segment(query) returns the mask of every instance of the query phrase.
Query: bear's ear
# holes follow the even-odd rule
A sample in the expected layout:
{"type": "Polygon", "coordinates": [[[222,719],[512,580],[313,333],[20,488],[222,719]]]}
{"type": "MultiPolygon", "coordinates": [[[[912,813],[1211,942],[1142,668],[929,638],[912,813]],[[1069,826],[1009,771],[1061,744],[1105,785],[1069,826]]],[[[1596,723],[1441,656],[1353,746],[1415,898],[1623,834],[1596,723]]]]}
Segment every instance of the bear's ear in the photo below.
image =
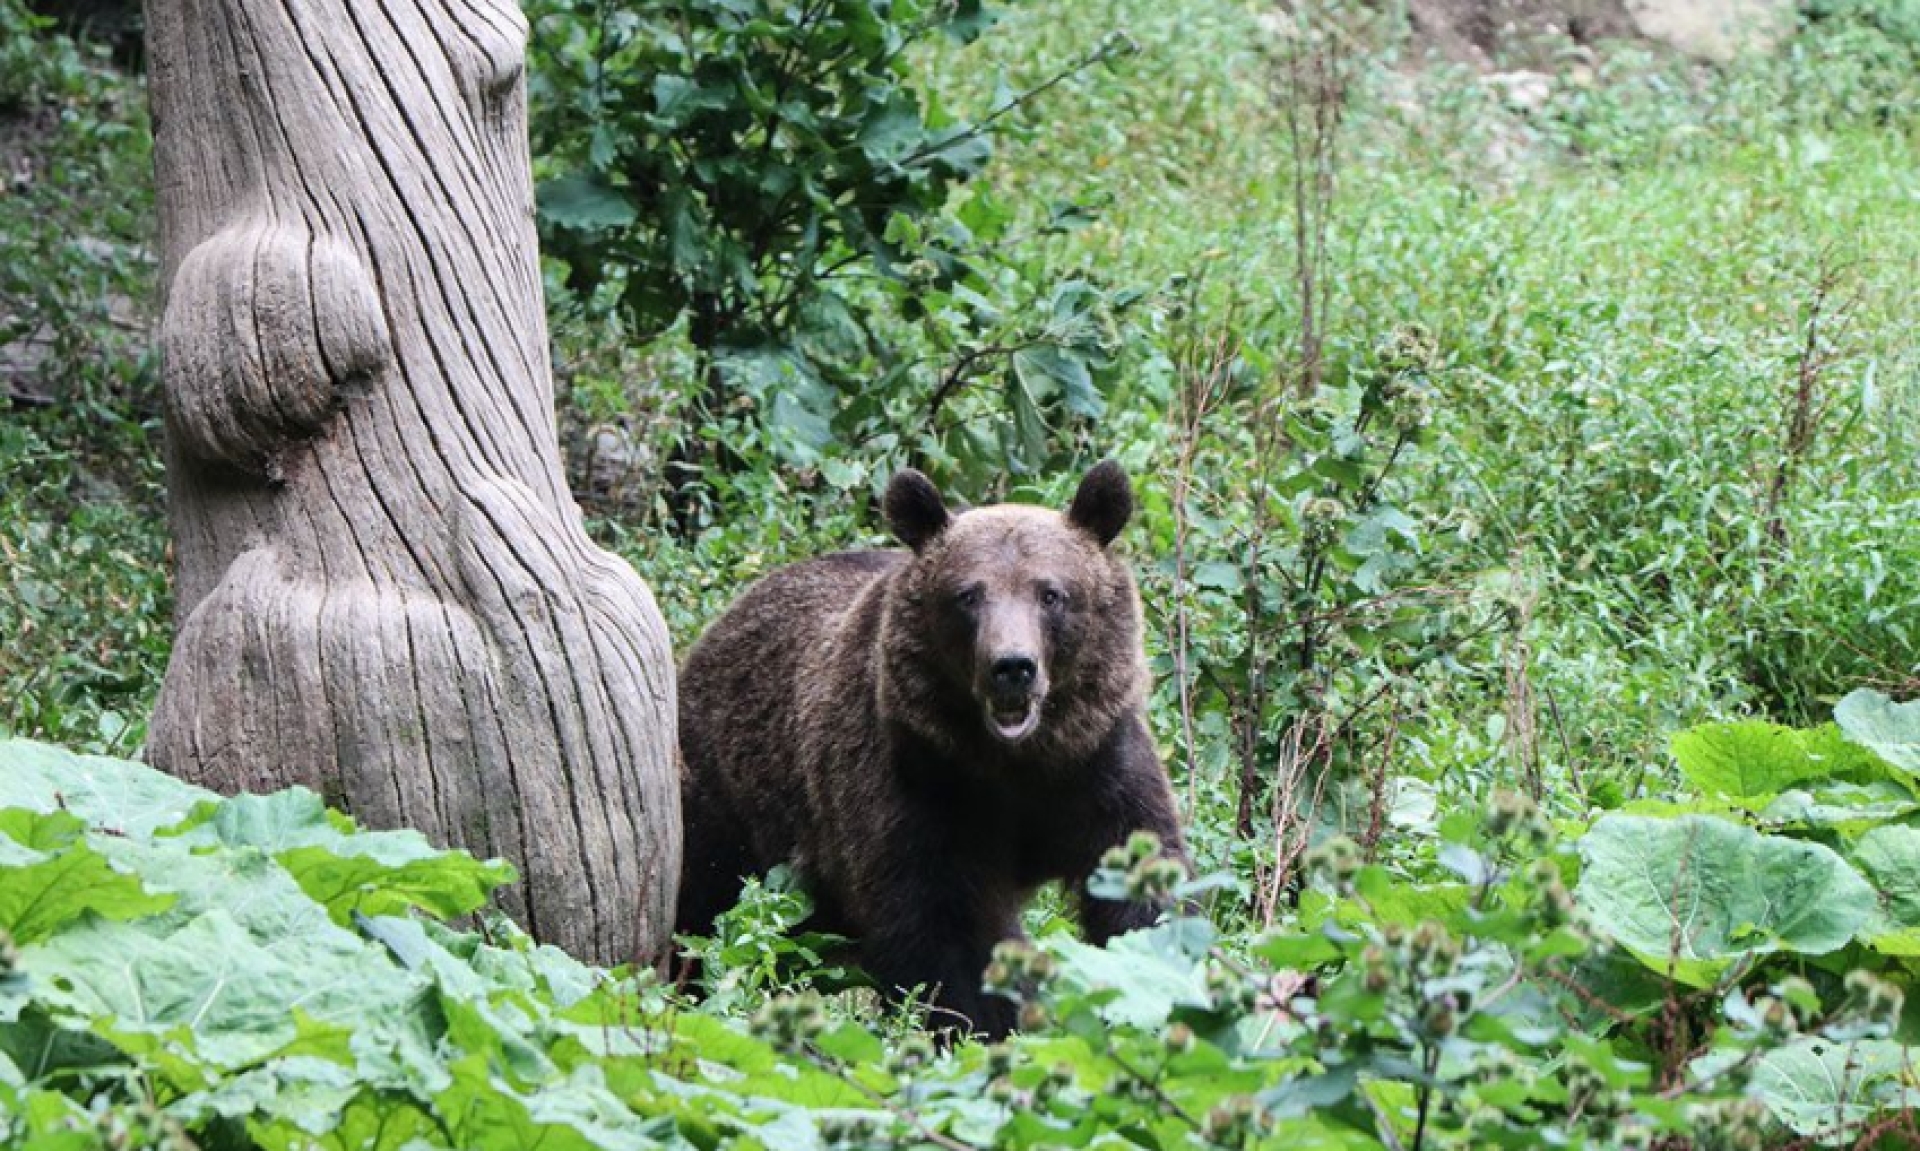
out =
{"type": "Polygon", "coordinates": [[[891,480],[884,497],[884,511],[889,527],[897,539],[915,552],[919,552],[949,526],[951,517],[938,491],[926,476],[913,468],[900,470],[891,480]]]}
{"type": "Polygon", "coordinates": [[[1067,518],[1070,523],[1092,534],[1104,548],[1115,539],[1130,519],[1133,509],[1133,498],[1129,477],[1115,461],[1105,460],[1094,466],[1083,478],[1067,513],[1067,518]]]}

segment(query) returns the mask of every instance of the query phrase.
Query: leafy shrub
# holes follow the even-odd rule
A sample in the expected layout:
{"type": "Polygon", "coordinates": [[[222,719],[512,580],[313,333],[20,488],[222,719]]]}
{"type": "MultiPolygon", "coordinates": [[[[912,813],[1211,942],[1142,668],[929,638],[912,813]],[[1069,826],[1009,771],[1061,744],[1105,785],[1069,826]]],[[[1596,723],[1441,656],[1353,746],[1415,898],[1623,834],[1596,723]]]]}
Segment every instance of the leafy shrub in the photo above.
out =
{"type": "MultiPolygon", "coordinates": [[[[631,4],[605,0],[550,0],[535,7],[535,146],[554,175],[541,184],[543,234],[572,298],[589,310],[613,306],[628,338],[648,339],[678,329],[698,354],[705,425],[673,447],[677,487],[702,470],[734,471],[768,451],[780,462],[810,468],[848,454],[964,466],[973,474],[1040,468],[1056,458],[1053,421],[1089,420],[1104,407],[1094,382],[1111,364],[1117,343],[1112,319],[1132,301],[1082,275],[1054,280],[1008,250],[1007,216],[990,197],[976,196],[950,211],[953,194],[989,160],[992,134],[1036,92],[1121,51],[1124,41],[1107,40],[1030,92],[1003,91],[976,122],[960,118],[918,86],[911,68],[916,43],[937,32],[967,42],[990,23],[980,3],[845,0],[631,4]],[[983,435],[968,416],[980,378],[998,381],[991,410],[1013,418],[1008,433],[983,435]]],[[[1063,204],[1049,228],[1071,227],[1079,214],[1063,204]]]]}
{"type": "Polygon", "coordinates": [[[128,407],[158,409],[152,380],[144,365],[144,316],[152,290],[153,260],[148,244],[153,223],[150,142],[144,103],[135,84],[110,69],[105,48],[60,35],[16,0],[0,0],[0,137],[9,144],[8,188],[0,197],[0,346],[11,352],[0,365],[23,380],[6,380],[5,394],[70,404],[85,414],[72,429],[84,435],[98,419],[124,424],[128,407]]]}
{"type": "MultiPolygon", "coordinates": [[[[1783,1128],[1830,1143],[1912,1135],[1906,1049],[1888,1035],[1898,989],[1854,977],[1844,1004],[1787,977],[1752,995],[1736,987],[1680,1063],[1641,1058],[1664,1013],[1614,1010],[1611,1024],[1590,1026],[1593,931],[1562,880],[1575,861],[1525,800],[1501,798],[1485,817],[1450,820],[1443,882],[1416,883],[1364,863],[1348,840],[1318,848],[1298,922],[1250,944],[1217,938],[1205,921],[1179,918],[1097,949],[1063,936],[1001,947],[986,978],[1022,1003],[1023,1033],[1003,1045],[939,1051],[912,1031],[889,1038],[810,992],[772,997],[742,1022],[714,1014],[750,1004],[684,1005],[647,975],[591,970],[529,940],[481,906],[512,869],[429,848],[416,834],[363,832],[303,791],[222,800],[139,766],[10,741],[0,752],[0,1137],[9,1141],[146,1139],[142,1146],[577,1148],[870,1145],[1423,1148],[1721,1146],[1783,1128]],[[444,919],[480,911],[482,933],[456,931],[444,919]]],[[[1114,858],[1097,882],[1165,886],[1147,848],[1114,858]]],[[[785,925],[794,905],[770,892],[781,912],[740,919],[785,925]]]]}

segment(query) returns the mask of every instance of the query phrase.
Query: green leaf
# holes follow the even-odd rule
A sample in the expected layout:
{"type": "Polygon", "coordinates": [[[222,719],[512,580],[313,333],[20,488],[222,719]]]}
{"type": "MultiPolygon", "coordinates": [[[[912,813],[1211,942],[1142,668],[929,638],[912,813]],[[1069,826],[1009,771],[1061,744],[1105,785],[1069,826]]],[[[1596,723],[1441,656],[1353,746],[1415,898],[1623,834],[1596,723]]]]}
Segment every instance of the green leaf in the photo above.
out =
{"type": "Polygon", "coordinates": [[[1129,933],[1099,948],[1065,936],[1048,939],[1047,946],[1059,958],[1062,982],[1082,994],[1101,992],[1116,993],[1097,1007],[1101,1016],[1112,1023],[1148,1027],[1161,1026],[1177,1006],[1204,1006],[1210,1001],[1206,988],[1204,960],[1212,936],[1203,921],[1175,920],[1147,931],[1129,933]]]}
{"type": "Polygon", "coordinates": [[[1849,854],[1876,891],[1878,899],[1876,913],[1863,933],[1870,945],[1877,945],[1877,937],[1920,930],[1920,828],[1892,825],[1877,828],[1863,835],[1849,854]]]}
{"type": "Polygon", "coordinates": [[[484,907],[494,888],[515,881],[515,869],[503,861],[480,862],[463,852],[437,850],[420,834],[409,831],[366,832],[357,830],[349,820],[330,814],[316,795],[299,787],[268,796],[244,796],[200,807],[181,833],[182,842],[195,846],[255,847],[272,854],[308,895],[326,907],[334,922],[345,927],[354,911],[370,916],[389,915],[415,906],[442,918],[453,918],[484,907]]]}
{"type": "Polygon", "coordinates": [[[198,803],[215,797],[212,792],[183,783],[144,765],[102,757],[80,756],[48,745],[24,740],[0,740],[0,808],[16,807],[39,812],[66,811],[92,827],[139,839],[182,820],[198,803]]]}
{"type": "Polygon", "coordinates": [[[1733,823],[1700,815],[1668,820],[1610,814],[1596,823],[1579,844],[1584,863],[1576,897],[1593,914],[1594,924],[1657,969],[1664,969],[1669,958],[1707,965],[1681,973],[1691,982],[1711,981],[1721,963],[1739,954],[1783,950],[1822,955],[1845,945],[1875,912],[1874,889],[1840,857],[1822,845],[1762,834],[1733,823]]]}
{"type": "Polygon", "coordinates": [[[914,97],[905,89],[895,89],[884,102],[875,106],[861,125],[857,141],[861,150],[876,167],[887,167],[905,161],[926,144],[929,137],[922,123],[920,110],[914,97]]]}
{"type": "MultiPolygon", "coordinates": [[[[87,919],[22,952],[22,965],[35,980],[38,998],[55,1008],[108,1022],[115,1036],[181,1037],[195,1057],[215,1067],[233,1068],[258,1063],[299,1038],[296,1008],[319,1023],[385,1030],[406,1024],[422,985],[363,942],[332,927],[316,907],[310,919],[320,930],[262,940],[226,910],[214,909],[184,920],[176,915],[133,924],[87,919]]],[[[245,899],[242,886],[228,894],[236,903],[245,899]]]]}
{"type": "Polygon", "coordinates": [[[590,174],[576,174],[541,183],[538,192],[537,201],[541,215],[555,226],[587,232],[623,228],[633,224],[638,216],[636,207],[623,191],[613,187],[597,176],[590,174]]]}
{"type": "Polygon", "coordinates": [[[81,837],[82,822],[64,811],[44,815],[19,809],[0,810],[0,844],[18,844],[17,848],[0,853],[0,925],[19,945],[31,944],[47,938],[89,913],[109,919],[131,919],[164,911],[174,903],[173,896],[148,892],[137,877],[117,870],[81,837]]]}
{"type": "Polygon", "coordinates": [[[1835,720],[1848,739],[1872,751],[1890,764],[1910,774],[1920,774],[1920,699],[1897,703],[1882,693],[1865,688],[1849,693],[1835,708],[1835,720]]]}
{"type": "Polygon", "coordinates": [[[1237,593],[1244,589],[1244,580],[1239,564],[1220,561],[1205,561],[1194,566],[1191,577],[1195,586],[1215,589],[1229,593],[1237,593]]]}
{"type": "Polygon", "coordinates": [[[1775,1117],[1799,1135],[1830,1145],[1852,1145],[1862,1126],[1896,1110],[1920,1106],[1920,1091],[1901,1082],[1906,1070],[1920,1053],[1885,1039],[1840,1043],[1822,1038],[1804,1038],[1763,1055],[1754,1071],[1753,1086],[1775,1117]]]}
{"type": "Polygon", "coordinates": [[[1872,828],[1920,811],[1920,800],[1904,787],[1891,781],[1884,780],[1868,785],[1836,784],[1819,788],[1812,793],[1796,789],[1785,791],[1757,814],[1763,826],[1834,830],[1845,836],[1855,836],[1872,828]]]}
{"type": "Polygon", "coordinates": [[[1105,412],[1105,403],[1095,387],[1085,358],[1057,344],[1038,344],[1016,352],[1013,357],[1014,370],[1032,398],[1041,402],[1058,397],[1071,413],[1096,419],[1105,412]]]}
{"type": "Polygon", "coordinates": [[[1790,788],[1825,780],[1867,781],[1885,774],[1875,760],[1842,738],[1834,725],[1804,731],[1756,720],[1704,725],[1678,733],[1671,741],[1672,752],[1687,780],[1708,793],[1762,804],[1790,788]]]}

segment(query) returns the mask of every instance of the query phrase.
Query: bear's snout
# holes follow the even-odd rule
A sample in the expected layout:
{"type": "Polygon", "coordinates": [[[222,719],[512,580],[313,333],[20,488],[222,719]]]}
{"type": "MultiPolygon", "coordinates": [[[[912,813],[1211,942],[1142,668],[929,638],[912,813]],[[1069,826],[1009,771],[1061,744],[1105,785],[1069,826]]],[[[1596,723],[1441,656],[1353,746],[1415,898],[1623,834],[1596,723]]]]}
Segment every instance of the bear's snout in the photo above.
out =
{"type": "Polygon", "coordinates": [[[1023,696],[1031,690],[1037,674],[1037,662],[1027,655],[1008,655],[995,658],[992,663],[990,673],[992,686],[996,695],[1007,697],[1018,695],[1023,696]]]}
{"type": "Polygon", "coordinates": [[[988,653],[984,662],[982,692],[987,726],[994,736],[1005,743],[1017,743],[1032,734],[1039,726],[1047,686],[1042,668],[1037,658],[1016,649],[1010,652],[988,653]]]}

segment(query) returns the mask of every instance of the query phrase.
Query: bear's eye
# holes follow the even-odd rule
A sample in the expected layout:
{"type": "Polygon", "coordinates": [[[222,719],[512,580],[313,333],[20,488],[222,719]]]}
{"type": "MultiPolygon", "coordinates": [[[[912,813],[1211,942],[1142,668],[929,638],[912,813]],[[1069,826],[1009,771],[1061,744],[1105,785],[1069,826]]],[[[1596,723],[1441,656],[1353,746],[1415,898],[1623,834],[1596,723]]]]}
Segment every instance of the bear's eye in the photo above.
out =
{"type": "Polygon", "coordinates": [[[957,593],[954,598],[956,604],[963,609],[970,610],[978,608],[984,599],[984,593],[982,589],[976,586],[965,589],[957,593]]]}
{"type": "Polygon", "coordinates": [[[1040,601],[1043,606],[1050,609],[1058,608],[1064,605],[1066,601],[1066,594],[1058,588],[1048,587],[1041,590],[1040,601]]]}

